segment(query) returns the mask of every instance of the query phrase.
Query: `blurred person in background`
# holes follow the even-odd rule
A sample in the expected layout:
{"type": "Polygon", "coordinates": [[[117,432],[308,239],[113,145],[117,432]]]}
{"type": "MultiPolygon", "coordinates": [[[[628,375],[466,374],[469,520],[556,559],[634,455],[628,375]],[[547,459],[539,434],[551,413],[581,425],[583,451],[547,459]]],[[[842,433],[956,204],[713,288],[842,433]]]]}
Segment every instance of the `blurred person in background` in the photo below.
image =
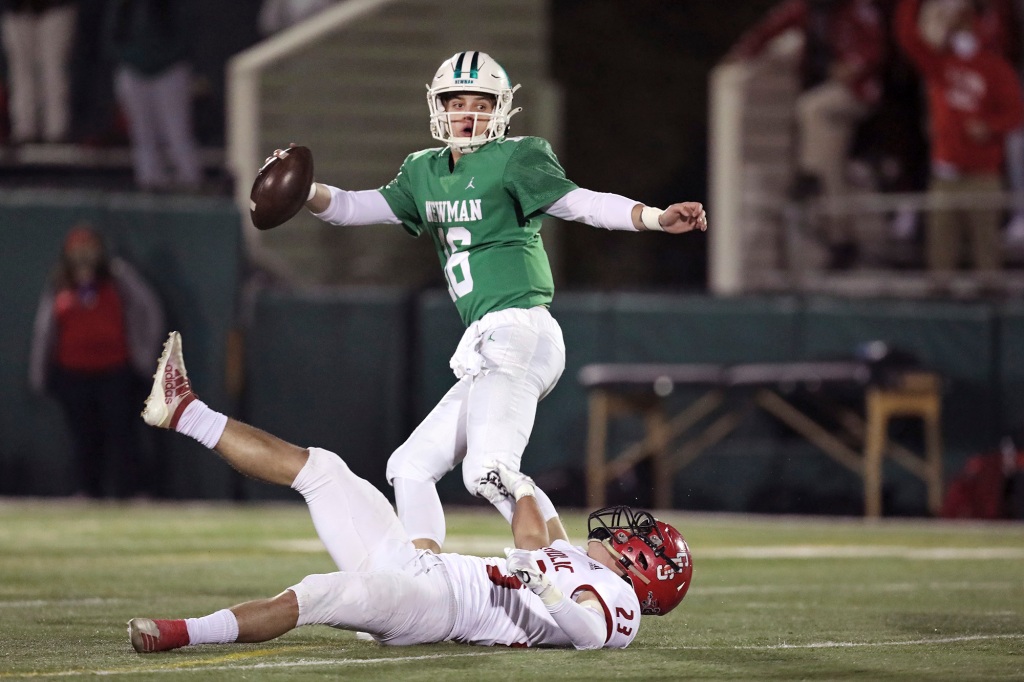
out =
{"type": "MultiPolygon", "coordinates": [[[[984,45],[1008,59],[1017,71],[1018,79],[1024,82],[1024,52],[1022,42],[1024,31],[1024,0],[975,0],[979,38],[984,45]]],[[[1008,187],[1020,201],[1024,198],[1024,125],[1009,132],[1005,140],[1005,171],[1008,187]]],[[[1012,211],[1005,236],[1008,245],[1017,247],[1024,246],[1024,207],[1017,207],[1012,211]]]]}
{"type": "Polygon", "coordinates": [[[148,191],[195,191],[200,187],[202,172],[193,126],[192,97],[192,70],[189,60],[189,36],[193,26],[186,3],[177,0],[112,0],[108,8],[107,27],[108,43],[116,63],[115,88],[118,101],[128,120],[135,182],[142,189],[148,191]]]}
{"type": "MultiPolygon", "coordinates": [[[[927,93],[931,152],[930,195],[940,199],[954,199],[959,194],[997,192],[1003,189],[1004,144],[1007,134],[1024,124],[1024,106],[1017,74],[1008,60],[984,44],[979,35],[974,7],[969,0],[932,0],[925,6],[921,0],[901,0],[896,12],[895,27],[898,42],[922,76],[927,93]]],[[[973,264],[977,270],[991,273],[1000,270],[1002,265],[998,209],[932,210],[927,218],[926,261],[928,269],[937,274],[949,273],[959,266],[962,239],[970,240],[973,264]]]]}
{"type": "Polygon", "coordinates": [[[68,232],[54,275],[42,293],[35,320],[29,369],[30,388],[38,395],[51,394],[59,403],[64,413],[76,457],[78,493],[92,498],[106,496],[106,478],[114,478],[114,496],[127,497],[139,493],[139,464],[137,434],[137,402],[152,369],[151,356],[159,349],[164,331],[163,307],[153,289],[124,259],[109,257],[99,234],[88,223],[80,223],[68,232]]]}
{"type": "Polygon", "coordinates": [[[0,0],[0,25],[8,69],[10,97],[9,110],[11,129],[10,142],[15,145],[38,142],[57,143],[66,141],[69,129],[70,111],[69,61],[75,37],[78,6],[77,0],[0,0]]]}
{"type": "MultiPolygon", "coordinates": [[[[728,54],[727,60],[748,60],[759,56],[775,38],[791,30],[799,30],[803,38],[801,70],[802,90],[796,101],[798,132],[796,174],[792,189],[793,198],[805,199],[819,194],[828,197],[842,196],[848,191],[846,168],[851,143],[857,128],[876,108],[882,96],[882,75],[886,57],[886,37],[882,15],[874,0],[786,0],[774,8],[763,21],[746,32],[728,54]]],[[[856,256],[856,249],[847,219],[834,218],[828,227],[832,267],[849,267],[856,256]]]]}
{"type": "Polygon", "coordinates": [[[263,0],[258,17],[258,26],[262,35],[268,36],[297,24],[322,11],[337,2],[337,0],[263,0]]]}

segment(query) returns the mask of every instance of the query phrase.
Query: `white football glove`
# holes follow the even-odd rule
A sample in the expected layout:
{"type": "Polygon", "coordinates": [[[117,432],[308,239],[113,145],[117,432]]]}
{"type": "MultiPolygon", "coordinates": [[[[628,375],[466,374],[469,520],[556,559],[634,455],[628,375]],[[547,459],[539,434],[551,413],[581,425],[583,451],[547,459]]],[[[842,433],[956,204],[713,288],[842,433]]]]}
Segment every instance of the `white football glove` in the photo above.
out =
{"type": "Polygon", "coordinates": [[[536,485],[533,479],[519,471],[515,471],[509,468],[503,462],[496,462],[496,469],[502,483],[506,489],[517,501],[524,496],[535,496],[535,489],[536,485]]]}
{"type": "Polygon", "coordinates": [[[540,597],[543,603],[550,608],[563,600],[563,594],[557,587],[553,585],[547,576],[541,572],[537,563],[533,558],[529,550],[521,549],[505,548],[507,569],[513,575],[525,586],[540,597]]]}

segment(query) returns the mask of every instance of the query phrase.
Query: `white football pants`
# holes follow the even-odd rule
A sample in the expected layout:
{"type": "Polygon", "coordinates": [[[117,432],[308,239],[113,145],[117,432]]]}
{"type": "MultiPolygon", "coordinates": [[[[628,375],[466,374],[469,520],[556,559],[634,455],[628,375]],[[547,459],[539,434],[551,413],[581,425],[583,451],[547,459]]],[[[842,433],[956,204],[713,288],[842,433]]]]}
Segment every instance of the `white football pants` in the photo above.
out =
{"type": "Polygon", "coordinates": [[[353,473],[335,453],[310,447],[308,460],[291,486],[305,497],[317,533],[340,571],[309,576],[290,588],[296,595],[299,607],[298,625],[323,624],[344,629],[368,632],[383,643],[397,645],[444,641],[454,627],[457,605],[446,569],[436,555],[415,549],[386,497],[368,482],[353,473]]]}
{"type": "Polygon", "coordinates": [[[202,178],[202,169],[193,132],[191,87],[192,75],[191,67],[183,61],[156,75],[145,76],[124,65],[119,66],[115,74],[115,87],[118,99],[128,119],[132,159],[136,183],[143,189],[165,189],[177,185],[184,188],[197,188],[202,178]],[[168,172],[168,161],[173,173],[168,172]]]}
{"type": "Polygon", "coordinates": [[[11,138],[15,142],[29,142],[41,136],[46,142],[61,142],[69,132],[70,109],[69,60],[74,40],[78,12],[75,3],[46,10],[38,15],[30,11],[20,12],[7,11],[2,14],[2,40],[8,63],[10,82],[10,111],[12,130],[11,138]],[[38,123],[42,114],[42,131],[38,123]]]}
{"type": "MultiPolygon", "coordinates": [[[[431,539],[443,546],[445,531],[443,511],[435,486],[437,481],[462,461],[463,484],[473,494],[492,462],[501,461],[512,470],[519,471],[522,456],[533,428],[537,403],[552,390],[564,370],[565,350],[561,330],[545,306],[529,309],[510,309],[489,313],[468,328],[452,358],[451,364],[459,380],[389,459],[385,476],[395,489],[398,514],[410,537],[431,539]]],[[[509,519],[511,512],[511,502],[508,509],[498,508],[509,519]]]]}

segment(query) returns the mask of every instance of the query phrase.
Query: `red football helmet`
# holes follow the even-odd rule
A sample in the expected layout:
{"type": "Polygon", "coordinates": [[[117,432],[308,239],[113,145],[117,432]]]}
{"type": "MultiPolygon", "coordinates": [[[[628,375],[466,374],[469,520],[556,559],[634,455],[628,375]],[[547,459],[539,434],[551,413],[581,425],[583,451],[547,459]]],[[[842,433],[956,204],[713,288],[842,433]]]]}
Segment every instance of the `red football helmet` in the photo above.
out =
{"type": "Polygon", "coordinates": [[[626,506],[611,506],[594,511],[588,518],[588,541],[600,542],[626,571],[626,575],[638,597],[643,615],[664,615],[677,606],[683,599],[690,585],[693,566],[690,550],[682,535],[673,527],[654,518],[649,512],[634,510],[626,506]]]}

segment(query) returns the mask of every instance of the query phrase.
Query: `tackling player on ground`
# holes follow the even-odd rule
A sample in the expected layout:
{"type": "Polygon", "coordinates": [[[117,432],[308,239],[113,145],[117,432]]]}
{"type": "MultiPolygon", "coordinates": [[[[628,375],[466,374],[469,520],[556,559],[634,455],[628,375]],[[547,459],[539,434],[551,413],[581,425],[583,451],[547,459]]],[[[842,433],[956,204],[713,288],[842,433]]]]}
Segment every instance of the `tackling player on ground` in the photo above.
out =
{"type": "Polygon", "coordinates": [[[148,424],[186,434],[219,453],[237,471],[266,482],[290,486],[305,497],[316,531],[340,571],[308,577],[274,597],[240,604],[199,618],[168,620],[133,618],[127,626],[133,648],[142,654],[207,643],[259,642],[276,638],[301,625],[318,624],[368,633],[381,644],[404,645],[450,641],[484,645],[577,647],[581,649],[625,647],[635,638],[642,614],[662,615],[677,606],[691,585],[692,561],[688,547],[678,531],[648,514],[623,507],[604,508],[590,515],[587,548],[572,546],[564,536],[552,538],[536,500],[538,489],[531,479],[496,462],[487,473],[496,487],[516,500],[512,526],[516,549],[506,550],[507,558],[441,554],[415,548],[387,499],[364,479],[358,478],[336,454],[317,448],[300,448],[212,410],[193,394],[183,360],[180,334],[172,332],[165,344],[142,417],[148,424]]]}
{"type": "MultiPolygon", "coordinates": [[[[450,362],[458,381],[389,460],[386,479],[394,486],[399,516],[417,547],[440,551],[445,535],[444,515],[435,483],[462,461],[464,486],[472,493],[487,499],[511,522],[516,505],[487,476],[495,460],[516,473],[534,424],[537,403],[551,391],[564,369],[565,353],[561,330],[548,311],[554,291],[551,271],[539,232],[544,214],[614,230],[680,233],[708,228],[705,212],[700,202],[675,203],[663,211],[619,195],[589,191],[567,179],[547,140],[536,137],[506,137],[516,89],[503,68],[487,54],[467,50],[443,62],[427,89],[431,134],[446,146],[415,152],[406,158],[395,180],[377,190],[347,191],[314,181],[306,205],[318,218],[336,225],[401,224],[412,236],[427,235],[437,251],[451,296],[467,329],[450,362]]],[[[536,498],[553,534],[564,533],[550,500],[539,491],[536,498]]]]}

